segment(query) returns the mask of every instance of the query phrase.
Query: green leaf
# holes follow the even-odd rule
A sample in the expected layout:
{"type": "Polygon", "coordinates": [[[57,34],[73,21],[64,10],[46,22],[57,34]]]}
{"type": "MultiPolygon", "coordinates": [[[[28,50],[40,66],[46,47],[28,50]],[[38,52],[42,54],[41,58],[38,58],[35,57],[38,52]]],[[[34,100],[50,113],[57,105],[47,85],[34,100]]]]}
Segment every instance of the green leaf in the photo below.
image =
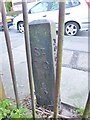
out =
{"type": "Polygon", "coordinates": [[[0,115],[0,120],[4,117],[3,116],[1,112],[0,115]]]}
{"type": "MultiPolygon", "coordinates": [[[[18,109],[16,107],[14,107],[14,105],[12,104],[12,101],[9,100],[5,100],[0,102],[0,120],[3,118],[5,118],[8,117],[10,119],[10,118],[32,118],[32,115],[29,115],[27,114],[28,113],[28,109],[21,106],[18,109]]],[[[12,119],[11,120],[12,120],[12,119]]]]}

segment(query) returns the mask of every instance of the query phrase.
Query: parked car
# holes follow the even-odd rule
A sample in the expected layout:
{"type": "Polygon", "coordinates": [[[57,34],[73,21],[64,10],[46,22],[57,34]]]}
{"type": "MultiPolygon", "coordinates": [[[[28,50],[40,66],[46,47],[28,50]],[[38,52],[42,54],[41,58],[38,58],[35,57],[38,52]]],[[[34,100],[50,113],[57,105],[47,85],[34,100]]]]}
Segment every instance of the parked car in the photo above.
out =
{"type": "MultiPolygon", "coordinates": [[[[88,8],[86,4],[87,3],[81,2],[85,0],[71,0],[71,3],[70,0],[66,0],[65,13],[65,30],[64,30],[66,35],[71,36],[78,35],[76,34],[80,31],[78,30],[88,30],[88,8]]],[[[37,2],[30,8],[29,7],[28,14],[28,18],[30,23],[31,21],[40,19],[44,18],[49,19],[55,22],[56,24],[56,30],[58,30],[58,12],[59,6],[58,2],[44,2],[44,0],[43,1],[37,2]]],[[[20,13],[16,18],[15,16],[13,23],[15,28],[21,32],[21,33],[24,32],[23,17],[22,13],[21,15],[20,13]]]]}
{"type": "MultiPolygon", "coordinates": [[[[6,16],[6,21],[9,29],[10,26],[13,26],[13,17],[11,16],[6,16]]],[[[3,30],[3,24],[1,14],[0,15],[0,30],[3,30]]]]}

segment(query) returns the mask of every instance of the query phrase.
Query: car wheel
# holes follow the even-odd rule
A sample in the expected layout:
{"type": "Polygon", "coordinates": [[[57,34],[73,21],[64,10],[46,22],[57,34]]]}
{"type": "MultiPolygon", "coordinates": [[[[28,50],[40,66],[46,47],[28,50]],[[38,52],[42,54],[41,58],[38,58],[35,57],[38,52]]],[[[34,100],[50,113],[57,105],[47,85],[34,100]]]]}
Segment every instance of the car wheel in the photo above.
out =
{"type": "Polygon", "coordinates": [[[79,25],[77,23],[73,22],[68,22],[65,26],[65,34],[69,36],[73,36],[77,35],[77,34],[79,30],[79,25]]]}
{"type": "Polygon", "coordinates": [[[18,25],[18,29],[20,33],[23,33],[24,31],[24,27],[23,22],[19,22],[18,25]]]}

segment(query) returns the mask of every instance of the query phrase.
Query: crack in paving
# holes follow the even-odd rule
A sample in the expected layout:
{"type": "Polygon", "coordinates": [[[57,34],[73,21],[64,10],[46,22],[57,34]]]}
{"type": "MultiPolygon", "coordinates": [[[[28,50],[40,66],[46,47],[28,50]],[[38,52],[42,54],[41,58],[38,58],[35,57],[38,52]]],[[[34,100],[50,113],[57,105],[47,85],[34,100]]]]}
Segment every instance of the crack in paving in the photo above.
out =
{"type": "Polygon", "coordinates": [[[90,69],[88,69],[81,67],[74,67],[72,68],[70,65],[64,64],[63,63],[62,67],[65,67],[69,68],[78,70],[86,72],[90,72],[90,69]]]}
{"type": "Polygon", "coordinates": [[[72,52],[76,51],[80,53],[88,53],[89,55],[90,51],[86,51],[76,50],[72,49],[64,48],[64,50],[69,51],[74,51],[72,52]]]}

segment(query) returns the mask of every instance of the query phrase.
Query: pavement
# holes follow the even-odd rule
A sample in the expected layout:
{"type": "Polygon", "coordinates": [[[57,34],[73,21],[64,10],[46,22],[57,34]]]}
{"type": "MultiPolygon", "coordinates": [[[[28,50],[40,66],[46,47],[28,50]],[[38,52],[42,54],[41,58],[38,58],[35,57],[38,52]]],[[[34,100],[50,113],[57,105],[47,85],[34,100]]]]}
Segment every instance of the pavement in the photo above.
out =
{"type": "MultiPolygon", "coordinates": [[[[77,51],[73,51],[66,49],[64,49],[63,52],[62,70],[61,87],[61,91],[60,89],[61,95],[61,101],[68,104],[72,105],[76,107],[85,107],[85,103],[87,98],[88,90],[88,71],[90,70],[88,67],[88,54],[87,52],[77,51]]],[[[28,75],[27,70],[26,60],[25,49],[24,44],[23,44],[16,47],[13,49],[13,53],[14,57],[15,69],[17,82],[19,97],[20,101],[21,100],[28,96],[30,92],[29,91],[28,75]]],[[[3,55],[1,51],[1,55],[2,61],[1,59],[0,64],[3,66],[0,66],[4,87],[5,85],[6,95],[7,97],[13,99],[15,98],[12,84],[11,76],[9,64],[7,52],[4,52],[3,55]]],[[[6,51],[6,47],[4,47],[4,51],[6,51]]]]}

